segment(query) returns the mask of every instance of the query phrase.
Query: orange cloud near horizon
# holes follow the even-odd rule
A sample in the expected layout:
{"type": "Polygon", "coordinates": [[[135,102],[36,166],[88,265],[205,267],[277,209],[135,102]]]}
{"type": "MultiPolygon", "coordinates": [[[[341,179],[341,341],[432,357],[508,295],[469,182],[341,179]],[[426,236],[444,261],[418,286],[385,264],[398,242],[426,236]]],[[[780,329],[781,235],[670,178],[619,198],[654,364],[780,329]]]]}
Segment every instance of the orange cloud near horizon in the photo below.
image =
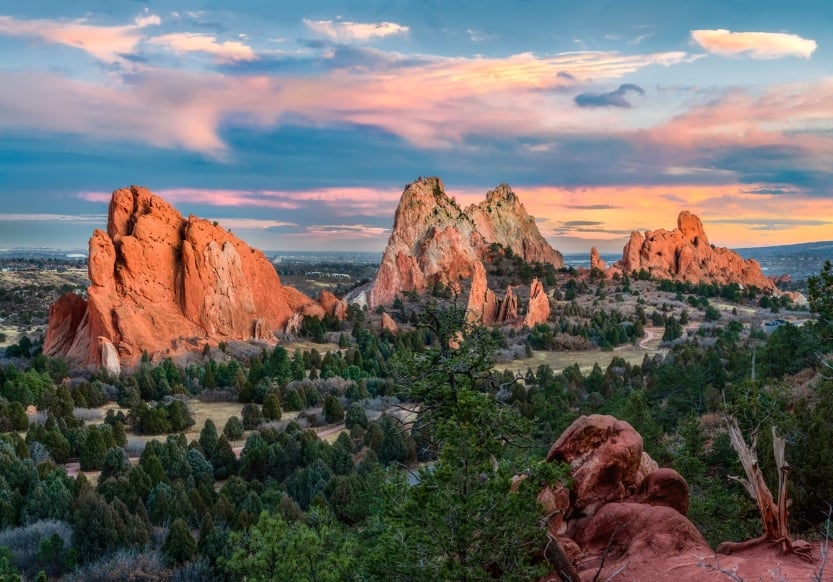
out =
{"type": "MultiPolygon", "coordinates": [[[[715,245],[735,248],[802,243],[833,239],[833,214],[828,200],[806,196],[797,191],[777,192],[757,184],[690,185],[656,185],[585,187],[572,189],[546,185],[514,187],[515,192],[555,248],[570,253],[589,251],[592,245],[604,252],[618,252],[631,232],[675,228],[678,214],[683,210],[690,210],[701,218],[709,238],[715,245]]],[[[298,227],[290,231],[263,233],[262,225],[257,225],[259,245],[275,249],[284,241],[296,248],[301,244],[320,251],[330,244],[342,249],[352,243],[359,245],[355,250],[380,250],[384,247],[401,190],[392,188],[346,187],[297,191],[253,191],[188,189],[158,190],[158,194],[185,208],[196,205],[221,208],[252,209],[252,218],[280,221],[298,227]],[[314,206],[331,218],[338,218],[328,226],[299,224],[293,213],[314,206]],[[377,224],[367,225],[368,216],[376,216],[377,224]]],[[[458,187],[446,184],[447,193],[464,206],[484,200],[487,188],[458,187]]],[[[111,196],[103,193],[82,193],[78,197],[89,202],[106,203],[111,196]]],[[[244,221],[237,226],[248,229],[244,221]]]]}

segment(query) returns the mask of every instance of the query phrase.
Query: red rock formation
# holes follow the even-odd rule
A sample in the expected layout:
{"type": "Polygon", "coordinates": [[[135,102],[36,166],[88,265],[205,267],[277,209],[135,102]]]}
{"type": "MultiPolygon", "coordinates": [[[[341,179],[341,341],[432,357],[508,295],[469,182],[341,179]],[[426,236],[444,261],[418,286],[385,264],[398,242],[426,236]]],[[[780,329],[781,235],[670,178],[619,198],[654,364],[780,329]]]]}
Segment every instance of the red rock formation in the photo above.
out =
{"type": "Polygon", "coordinates": [[[497,299],[493,291],[488,288],[485,267],[479,261],[475,266],[467,307],[467,320],[471,323],[478,323],[485,326],[489,326],[495,324],[495,318],[498,308],[497,299]]]}
{"type": "Polygon", "coordinates": [[[85,300],[75,293],[68,293],[58,298],[49,308],[49,324],[44,341],[44,345],[49,347],[50,351],[45,353],[49,355],[69,352],[75,333],[85,316],[87,304],[85,300]]]}
{"type": "Polygon", "coordinates": [[[512,322],[518,318],[518,298],[513,293],[511,286],[508,287],[505,295],[498,305],[495,321],[499,324],[509,323],[512,322]]]}
{"type": "Polygon", "coordinates": [[[557,268],[563,267],[563,256],[553,248],[540,233],[533,217],[528,214],[524,206],[508,184],[502,184],[487,193],[486,200],[478,204],[469,206],[466,211],[473,221],[476,230],[487,244],[496,243],[512,248],[515,255],[520,256],[527,262],[551,263],[557,268]]]}
{"type": "Polygon", "coordinates": [[[519,319],[519,300],[510,285],[502,299],[498,299],[494,293],[487,286],[486,276],[484,267],[478,263],[475,267],[467,308],[467,318],[469,322],[487,326],[512,324],[518,326],[522,324],[531,327],[538,323],[545,322],[549,318],[550,310],[549,300],[545,290],[538,279],[533,280],[530,287],[530,299],[526,314],[522,322],[519,319]]]}
{"type": "Polygon", "coordinates": [[[572,468],[573,485],[572,506],[590,516],[601,506],[608,502],[621,501],[634,492],[638,485],[637,478],[642,460],[642,438],[628,423],[606,415],[581,416],[566,430],[552,446],[547,456],[547,461],[557,461],[569,463],[572,468]]]}
{"type": "Polygon", "coordinates": [[[398,327],[396,322],[387,312],[383,313],[382,312],[380,325],[382,331],[387,331],[394,334],[398,332],[398,327]]]}
{"type": "Polygon", "coordinates": [[[97,229],[90,240],[88,300],[82,322],[68,326],[64,306],[73,299],[62,298],[55,304],[43,353],[63,356],[72,362],[99,365],[103,362],[100,337],[112,344],[123,361],[134,362],[145,351],[152,353],[174,348],[181,339],[192,337],[243,340],[271,335],[266,330],[283,329],[293,314],[300,311],[323,316],[323,310],[296,289],[282,286],[274,268],[260,251],[253,249],[217,225],[194,216],[185,219],[170,205],[144,188],[134,187],[114,192],[110,203],[107,233],[97,229]]]}
{"type": "Polygon", "coordinates": [[[344,321],[347,317],[347,303],[344,299],[340,299],[330,292],[326,290],[322,290],[319,296],[318,302],[321,306],[325,313],[331,314],[341,321],[344,321]]]}
{"type": "Polygon", "coordinates": [[[688,487],[684,479],[671,469],[658,469],[656,464],[642,449],[642,437],[627,423],[609,415],[580,416],[559,438],[550,449],[546,460],[570,463],[572,479],[568,507],[564,507],[563,495],[545,490],[538,496],[557,509],[548,522],[548,531],[558,539],[579,572],[596,572],[602,555],[607,554],[605,560],[613,564],[625,560],[645,560],[677,555],[685,551],[709,551],[706,542],[685,516],[688,508],[688,487]]]}
{"type": "Polygon", "coordinates": [[[550,315],[550,306],[548,296],[541,282],[536,277],[532,282],[530,288],[530,297],[526,315],[525,315],[523,324],[531,330],[536,324],[546,322],[550,315]]]}
{"type": "MultiPolygon", "coordinates": [[[[672,579],[677,582],[724,581],[726,576],[717,570],[718,558],[691,522],[685,517],[688,507],[688,487],[684,479],[672,469],[661,469],[642,449],[642,438],[629,424],[609,416],[594,415],[579,418],[563,433],[550,450],[547,459],[566,462],[571,465],[572,485],[566,494],[560,483],[545,487],[538,496],[544,514],[548,516],[547,530],[559,543],[581,580],[623,579],[656,582],[672,579]]],[[[719,556],[719,565],[724,571],[736,572],[739,579],[765,579],[776,570],[783,579],[811,579],[819,564],[810,564],[793,555],[784,555],[775,547],[759,547],[735,554],[719,556]]],[[[561,580],[554,571],[543,580],[561,580]]]]}
{"type": "Polygon", "coordinates": [[[679,214],[677,227],[674,231],[659,230],[646,232],[644,238],[639,232],[633,232],[629,241],[625,246],[620,264],[623,271],[628,273],[645,269],[654,277],[679,280],[694,283],[703,281],[721,284],[738,283],[744,286],[753,285],[770,292],[775,291],[775,286],[762,272],[758,263],[753,259],[744,260],[740,255],[726,248],[714,247],[710,244],[700,219],[689,211],[684,211],[679,214]]]}
{"type": "Polygon", "coordinates": [[[606,263],[601,259],[598,251],[596,247],[592,247],[590,255],[590,266],[591,270],[598,269],[596,270],[605,271],[606,269],[606,263]]]}
{"type": "MultiPolygon", "coordinates": [[[[508,186],[503,185],[488,193],[486,201],[463,210],[456,202],[446,194],[441,179],[435,177],[419,179],[406,187],[395,214],[394,225],[377,274],[371,286],[368,299],[370,309],[391,303],[400,292],[414,290],[420,292],[437,282],[456,288],[459,279],[472,279],[476,274],[477,266],[488,253],[489,245],[495,243],[511,247],[515,253],[530,261],[552,262],[557,268],[563,266],[563,258],[542,237],[533,220],[508,186]]],[[[476,297],[472,306],[477,306],[480,300],[476,297]]]]}

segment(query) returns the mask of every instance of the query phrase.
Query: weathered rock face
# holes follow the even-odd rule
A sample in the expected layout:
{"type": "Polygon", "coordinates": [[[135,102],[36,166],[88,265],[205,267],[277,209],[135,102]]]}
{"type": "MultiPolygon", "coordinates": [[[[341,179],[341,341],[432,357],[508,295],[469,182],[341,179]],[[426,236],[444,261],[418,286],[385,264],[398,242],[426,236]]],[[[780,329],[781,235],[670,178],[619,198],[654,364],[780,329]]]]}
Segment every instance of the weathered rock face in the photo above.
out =
{"type": "Polygon", "coordinates": [[[532,282],[530,288],[530,297],[527,312],[524,318],[524,325],[531,329],[537,324],[546,322],[550,315],[550,306],[548,296],[541,282],[536,277],[532,282]]]}
{"type": "Polygon", "coordinates": [[[519,316],[519,299],[510,285],[502,298],[498,299],[494,292],[487,287],[485,270],[481,263],[476,263],[467,306],[467,318],[469,322],[481,324],[485,326],[496,325],[526,325],[531,328],[538,323],[544,322],[549,318],[550,312],[549,300],[545,290],[538,279],[533,280],[530,287],[530,298],[526,314],[522,321],[519,316]]]}
{"type": "Polygon", "coordinates": [[[469,206],[466,211],[473,221],[476,230],[487,244],[496,243],[512,248],[515,255],[523,257],[526,262],[550,263],[557,268],[563,267],[563,256],[550,245],[539,232],[534,217],[530,216],[517,196],[507,184],[502,184],[487,193],[486,200],[478,204],[469,206]]]}
{"type": "Polygon", "coordinates": [[[518,299],[514,294],[511,287],[508,287],[505,295],[498,305],[496,318],[496,322],[501,324],[513,321],[518,318],[518,299]]]}
{"type": "Polygon", "coordinates": [[[598,251],[596,247],[592,247],[590,255],[590,266],[591,270],[598,269],[596,270],[605,271],[606,267],[606,263],[601,259],[598,251]]]}
{"type": "Polygon", "coordinates": [[[152,353],[174,348],[180,339],[206,336],[213,339],[247,339],[268,336],[267,330],[283,329],[294,313],[301,312],[323,316],[323,309],[294,288],[282,286],[275,270],[264,255],[215,224],[195,217],[184,218],[170,205],[144,188],[134,187],[114,192],[110,203],[107,232],[96,230],[90,240],[88,297],[82,320],[75,326],[69,312],[77,315],[79,301],[66,297],[60,299],[51,310],[49,330],[44,346],[44,354],[62,356],[76,363],[100,365],[113,359],[106,341],[116,350],[119,359],[132,363],[145,351],[152,353]]]}
{"type": "Polygon", "coordinates": [[[645,232],[644,238],[639,232],[632,232],[629,242],[624,246],[621,264],[622,271],[628,273],[645,269],[654,277],[697,283],[702,281],[723,284],[736,283],[746,286],[754,285],[763,290],[775,292],[775,286],[762,272],[759,264],[753,259],[746,260],[736,253],[726,248],[714,247],[710,244],[700,219],[689,211],[684,211],[679,214],[677,228],[672,231],[661,230],[645,232]]]}
{"type": "MultiPolygon", "coordinates": [[[[44,341],[44,345],[49,347],[51,352],[58,353],[65,353],[69,351],[76,332],[86,314],[87,303],[83,298],[74,293],[69,293],[60,297],[49,308],[49,324],[44,341]]],[[[53,355],[49,353],[45,355],[53,355]]]]}
{"type": "Polygon", "coordinates": [[[324,311],[326,313],[331,314],[341,321],[344,321],[347,317],[347,303],[344,299],[340,299],[330,292],[326,290],[322,290],[319,296],[318,302],[324,311]]]}
{"type": "Polygon", "coordinates": [[[574,480],[572,502],[574,508],[588,514],[594,513],[598,507],[608,502],[620,501],[634,492],[637,485],[637,477],[642,461],[643,445],[641,436],[626,422],[607,415],[581,416],[566,430],[552,446],[547,456],[547,461],[561,461],[571,465],[574,480]]]}
{"type": "Polygon", "coordinates": [[[398,330],[398,326],[396,322],[387,312],[382,313],[380,322],[381,330],[390,332],[395,334],[398,330]]]}
{"type": "Polygon", "coordinates": [[[598,569],[600,555],[607,553],[607,561],[634,560],[654,560],[658,557],[675,556],[684,551],[705,551],[709,546],[685,515],[688,509],[688,487],[684,479],[672,469],[661,469],[642,449],[642,437],[627,423],[608,415],[580,416],[559,438],[550,449],[546,460],[565,462],[571,465],[572,484],[565,502],[565,490],[561,485],[545,488],[538,497],[546,510],[551,506],[558,510],[549,518],[548,529],[560,542],[576,565],[578,572],[598,569]]]}
{"type": "Polygon", "coordinates": [[[467,320],[471,323],[478,323],[486,326],[494,325],[498,306],[497,298],[492,290],[488,288],[487,283],[486,271],[482,263],[478,262],[475,265],[467,307],[467,320]]]}
{"type": "MultiPolygon", "coordinates": [[[[478,275],[477,266],[487,254],[489,245],[496,243],[512,248],[515,253],[529,261],[550,262],[559,268],[563,265],[563,259],[540,234],[533,218],[529,216],[517,197],[508,186],[502,185],[488,193],[486,201],[464,210],[445,193],[442,181],[437,177],[419,179],[406,187],[396,211],[393,228],[378,271],[370,289],[368,302],[371,309],[392,303],[398,293],[414,290],[420,292],[437,282],[456,288],[460,279],[473,279],[478,275]]],[[[482,301],[478,298],[473,299],[475,307],[486,302],[485,290],[482,301]]]]}

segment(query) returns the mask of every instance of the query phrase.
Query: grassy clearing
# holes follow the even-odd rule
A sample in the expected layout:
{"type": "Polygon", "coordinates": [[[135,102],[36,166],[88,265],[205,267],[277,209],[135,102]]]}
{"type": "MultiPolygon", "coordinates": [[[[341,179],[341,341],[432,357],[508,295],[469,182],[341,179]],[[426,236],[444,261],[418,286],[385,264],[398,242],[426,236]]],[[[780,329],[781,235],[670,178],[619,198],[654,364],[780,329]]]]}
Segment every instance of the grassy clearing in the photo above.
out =
{"type": "MultiPolygon", "coordinates": [[[[631,364],[641,364],[646,354],[653,354],[657,351],[630,346],[619,350],[603,351],[597,349],[585,351],[562,351],[558,352],[534,351],[532,357],[515,360],[507,364],[496,366],[499,371],[508,370],[516,374],[518,373],[525,374],[530,367],[534,372],[541,364],[547,364],[557,373],[570,366],[577,363],[584,374],[590,372],[597,361],[603,370],[608,366],[614,357],[622,358],[631,364]]],[[[650,343],[659,343],[657,339],[650,343]]]]}

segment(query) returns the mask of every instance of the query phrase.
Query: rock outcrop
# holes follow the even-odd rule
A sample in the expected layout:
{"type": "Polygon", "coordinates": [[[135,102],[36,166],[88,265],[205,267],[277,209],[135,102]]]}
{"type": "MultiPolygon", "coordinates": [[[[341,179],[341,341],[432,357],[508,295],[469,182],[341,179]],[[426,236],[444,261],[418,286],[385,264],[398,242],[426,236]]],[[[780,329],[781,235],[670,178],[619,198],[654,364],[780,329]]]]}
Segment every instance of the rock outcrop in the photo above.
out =
{"type": "MultiPolygon", "coordinates": [[[[614,577],[630,580],[657,581],[672,579],[681,582],[715,581],[726,579],[716,568],[718,558],[695,527],[687,518],[689,495],[687,483],[676,471],[660,467],[642,450],[642,437],[627,423],[609,415],[580,416],[559,438],[550,449],[546,460],[569,463],[573,483],[569,489],[557,482],[543,488],[537,497],[542,511],[547,517],[547,531],[558,541],[581,580],[610,579],[614,577]]],[[[794,556],[781,554],[775,547],[759,547],[744,553],[719,556],[719,565],[725,571],[736,572],[741,579],[763,579],[776,569],[784,579],[808,579],[819,568],[794,556]]],[[[556,571],[544,580],[562,580],[556,571]]]]}
{"type": "Polygon", "coordinates": [[[771,292],[775,291],[775,286],[762,272],[759,264],[753,259],[745,260],[734,251],[711,245],[699,217],[687,211],[682,211],[679,216],[676,229],[669,231],[662,229],[646,232],[644,236],[636,231],[632,233],[629,242],[624,246],[620,267],[627,274],[633,271],[647,270],[653,277],[678,280],[693,283],[705,282],[723,284],[737,283],[747,287],[753,285],[763,290],[771,292]]]}
{"type": "Polygon", "coordinates": [[[519,315],[519,298],[509,285],[503,297],[499,299],[493,291],[487,287],[485,268],[479,262],[475,267],[467,307],[467,318],[470,323],[478,323],[485,326],[498,325],[514,325],[518,327],[525,325],[532,328],[535,324],[545,322],[549,318],[550,312],[549,298],[543,286],[537,278],[533,280],[530,286],[529,301],[525,316],[521,319],[519,315]]]}
{"type": "MultiPolygon", "coordinates": [[[[563,264],[563,259],[540,234],[534,222],[509,186],[502,185],[487,194],[486,200],[463,210],[454,199],[448,196],[440,178],[420,178],[405,188],[395,215],[393,228],[378,271],[369,291],[368,304],[371,309],[392,303],[396,296],[403,291],[423,291],[438,282],[458,290],[460,279],[472,279],[479,275],[477,267],[487,255],[490,245],[497,244],[512,248],[513,252],[531,262],[549,262],[559,269],[563,264]]],[[[475,304],[486,303],[485,290],[483,300],[476,299],[475,304]]]]}
{"type": "Polygon", "coordinates": [[[592,247],[590,255],[590,266],[591,270],[595,270],[606,271],[606,263],[601,259],[598,251],[596,247],[592,247]]]}
{"type": "Polygon", "coordinates": [[[563,256],[550,245],[539,232],[534,217],[530,216],[517,196],[508,184],[502,184],[487,193],[486,200],[466,208],[466,214],[472,219],[476,231],[487,245],[497,243],[504,247],[511,248],[514,254],[521,257],[527,262],[549,263],[558,268],[563,267],[563,256]]]}
{"type": "Polygon", "coordinates": [[[382,331],[387,331],[394,334],[398,332],[398,326],[396,322],[388,313],[384,312],[381,316],[380,325],[382,331]]]}
{"type": "Polygon", "coordinates": [[[546,511],[548,503],[558,510],[547,530],[559,540],[574,562],[578,571],[598,568],[602,554],[609,553],[606,559],[611,562],[664,554],[675,555],[683,551],[709,551],[706,542],[685,515],[688,509],[688,487],[684,479],[672,469],[659,469],[656,464],[643,450],[642,438],[627,422],[605,415],[581,416],[553,443],[546,460],[568,463],[571,468],[572,484],[567,502],[559,487],[545,489],[538,497],[546,511]]]}
{"type": "Polygon", "coordinates": [[[485,326],[489,326],[494,324],[496,315],[498,308],[498,302],[495,294],[492,290],[488,288],[487,277],[483,264],[478,262],[475,266],[471,284],[467,308],[467,318],[470,323],[479,323],[485,326]]]}
{"type": "Polygon", "coordinates": [[[251,248],[215,223],[194,217],[184,218],[169,204],[146,189],[135,187],[114,191],[109,207],[107,231],[95,230],[89,244],[89,287],[82,318],[78,321],[83,299],[64,296],[52,306],[44,354],[51,356],[63,356],[73,363],[99,365],[113,363],[113,349],[121,361],[133,363],[146,351],[152,354],[176,348],[189,338],[209,338],[217,340],[262,338],[284,328],[292,315],[301,312],[323,316],[322,308],[294,288],[282,286],[274,268],[261,252],[251,248]]]}
{"type": "Polygon", "coordinates": [[[348,306],[346,301],[337,297],[331,292],[326,290],[322,290],[319,295],[318,302],[326,314],[330,314],[337,318],[338,320],[343,321],[347,318],[347,312],[348,306]]]}
{"type": "Polygon", "coordinates": [[[549,298],[541,282],[536,277],[532,282],[530,288],[530,296],[526,314],[523,322],[525,326],[531,329],[537,324],[544,323],[549,319],[550,313],[550,309],[549,298]]]}

